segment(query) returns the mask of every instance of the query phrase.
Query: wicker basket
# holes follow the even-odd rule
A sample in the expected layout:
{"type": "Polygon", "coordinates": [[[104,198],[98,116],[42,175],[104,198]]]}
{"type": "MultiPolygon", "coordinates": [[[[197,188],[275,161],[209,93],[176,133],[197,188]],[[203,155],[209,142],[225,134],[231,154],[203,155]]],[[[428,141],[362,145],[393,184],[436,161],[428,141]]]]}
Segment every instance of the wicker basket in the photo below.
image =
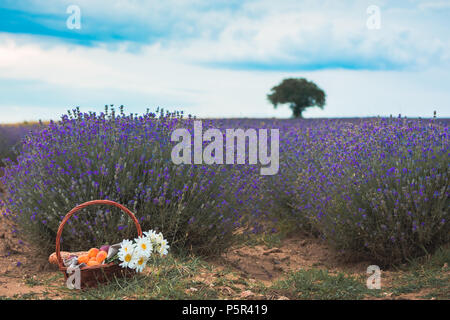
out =
{"type": "MultiPolygon", "coordinates": [[[[87,266],[80,269],[81,279],[81,289],[92,287],[96,287],[98,284],[107,282],[116,277],[126,277],[133,276],[136,272],[133,270],[121,267],[115,263],[111,263],[94,266],[87,266]]],[[[70,211],[63,219],[59,227],[56,238],[56,255],[58,262],[59,269],[63,272],[66,280],[69,276],[67,273],[67,267],[64,266],[60,251],[60,240],[64,226],[68,220],[73,214],[82,209],[92,205],[109,205],[117,207],[129,215],[134,222],[137,230],[138,236],[142,236],[142,231],[138,221],[132,212],[125,207],[115,202],[108,200],[94,200],[81,204],[70,211]]]]}

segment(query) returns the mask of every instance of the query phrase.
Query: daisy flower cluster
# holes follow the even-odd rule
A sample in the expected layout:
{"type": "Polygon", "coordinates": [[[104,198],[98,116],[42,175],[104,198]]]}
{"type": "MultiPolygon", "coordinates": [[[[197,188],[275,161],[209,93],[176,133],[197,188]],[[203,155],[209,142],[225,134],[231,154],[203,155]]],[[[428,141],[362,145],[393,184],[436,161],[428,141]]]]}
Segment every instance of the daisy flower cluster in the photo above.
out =
{"type": "Polygon", "coordinates": [[[129,240],[123,240],[120,246],[117,256],[120,262],[120,266],[124,268],[130,268],[140,272],[144,269],[148,261],[152,254],[159,254],[161,257],[168,254],[169,246],[167,240],[163,237],[162,233],[157,233],[150,229],[148,232],[144,232],[144,235],[137,238],[133,241],[129,240]]]}

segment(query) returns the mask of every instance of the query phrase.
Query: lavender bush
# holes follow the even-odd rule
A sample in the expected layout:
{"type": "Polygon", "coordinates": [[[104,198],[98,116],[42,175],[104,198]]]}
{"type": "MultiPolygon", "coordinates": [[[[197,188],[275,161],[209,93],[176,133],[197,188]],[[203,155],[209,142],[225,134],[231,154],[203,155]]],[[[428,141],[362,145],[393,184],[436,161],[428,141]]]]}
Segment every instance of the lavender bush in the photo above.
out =
{"type": "MultiPolygon", "coordinates": [[[[308,231],[324,239],[337,249],[357,257],[365,257],[380,265],[396,263],[431,251],[450,240],[449,205],[449,145],[448,120],[388,119],[281,120],[229,119],[203,120],[203,128],[278,128],[280,132],[280,172],[274,176],[259,176],[259,166],[241,165],[183,165],[172,165],[170,154],[173,145],[170,141],[171,131],[180,126],[192,129],[192,118],[184,119],[177,114],[145,114],[141,116],[110,113],[86,114],[76,111],[29,135],[23,144],[17,164],[9,163],[2,181],[8,185],[8,199],[2,204],[10,218],[15,219],[26,233],[48,251],[53,251],[56,231],[63,216],[77,204],[94,199],[112,199],[125,205],[135,212],[144,229],[160,229],[175,247],[186,248],[205,254],[220,252],[233,243],[235,230],[250,225],[253,232],[272,231],[272,223],[282,219],[289,228],[308,231]]],[[[108,208],[97,207],[80,213],[68,222],[63,235],[63,249],[76,250],[131,237],[135,229],[129,220],[119,212],[110,212],[108,208]]]]}
{"type": "MultiPolygon", "coordinates": [[[[192,128],[192,119],[183,119],[177,114],[162,113],[154,114],[148,112],[142,116],[119,114],[107,111],[98,115],[94,113],[82,113],[75,109],[58,122],[52,122],[41,130],[28,136],[24,142],[17,164],[9,163],[2,181],[7,185],[9,198],[5,201],[6,214],[17,222],[27,236],[41,246],[45,254],[53,251],[56,232],[61,220],[67,212],[78,204],[95,199],[109,199],[126,205],[135,213],[143,229],[155,229],[163,232],[173,248],[186,248],[200,254],[212,254],[220,252],[233,242],[233,232],[244,223],[246,206],[251,196],[246,180],[239,179],[246,169],[227,166],[173,165],[170,155],[174,143],[170,142],[171,132],[178,126],[192,128]]],[[[128,217],[119,212],[111,212],[109,208],[97,207],[86,209],[70,219],[66,225],[62,237],[64,250],[79,250],[106,243],[114,243],[130,237],[134,234],[134,226],[128,217]]]]}
{"type": "Polygon", "coordinates": [[[285,215],[301,229],[310,231],[329,241],[336,248],[359,257],[363,256],[381,264],[397,263],[432,250],[450,240],[449,205],[449,138],[447,125],[430,120],[409,120],[399,119],[375,119],[364,121],[316,121],[313,127],[307,123],[286,128],[284,136],[280,175],[269,180],[269,195],[276,191],[283,191],[270,199],[275,208],[288,209],[285,215]]]}
{"type": "Polygon", "coordinates": [[[34,124],[25,124],[9,125],[0,125],[0,167],[4,164],[2,159],[6,159],[7,158],[15,162],[16,154],[15,149],[20,143],[21,139],[23,139],[29,132],[38,128],[38,125],[34,124]]]}

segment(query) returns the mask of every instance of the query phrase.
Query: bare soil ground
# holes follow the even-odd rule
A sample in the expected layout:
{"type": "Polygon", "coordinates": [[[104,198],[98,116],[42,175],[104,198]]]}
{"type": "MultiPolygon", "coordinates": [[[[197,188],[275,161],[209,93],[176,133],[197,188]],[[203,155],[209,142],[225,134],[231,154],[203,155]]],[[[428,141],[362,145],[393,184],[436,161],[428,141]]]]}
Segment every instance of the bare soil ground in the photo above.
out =
{"type": "Polygon", "coordinates": [[[223,264],[230,265],[246,276],[255,278],[265,283],[269,284],[283,276],[288,272],[293,272],[304,269],[319,268],[327,269],[330,273],[341,271],[356,273],[366,272],[367,266],[372,264],[367,261],[360,261],[357,263],[350,263],[341,257],[338,253],[334,251],[325,244],[314,238],[303,235],[298,237],[286,239],[278,246],[269,248],[265,245],[247,246],[233,249],[223,255],[223,264]]]}
{"type": "MultiPolygon", "coordinates": [[[[250,283],[259,282],[268,287],[277,281],[286,277],[290,272],[313,269],[326,269],[331,274],[341,272],[354,276],[366,276],[367,266],[373,264],[369,261],[361,261],[357,263],[351,263],[345,260],[325,244],[314,238],[303,236],[283,240],[275,246],[268,246],[263,244],[239,246],[231,249],[221,257],[207,263],[212,267],[198,274],[194,278],[213,287],[222,274],[221,270],[230,269],[234,272],[226,274],[230,281],[241,277],[250,283]]],[[[21,241],[13,231],[14,227],[9,220],[0,215],[0,298],[64,299],[64,293],[59,288],[64,285],[61,273],[47,263],[35,259],[33,254],[36,250],[21,241]]],[[[220,291],[221,297],[232,299],[252,299],[256,298],[252,292],[246,289],[245,284],[240,284],[239,292],[226,286],[217,286],[213,289],[220,291]]],[[[394,299],[388,289],[400,274],[398,271],[388,271],[382,271],[382,281],[383,291],[386,291],[382,299],[394,299]]],[[[427,293],[427,289],[418,289],[418,290],[395,296],[395,299],[419,299],[427,293]]],[[[259,295],[262,300],[270,297],[259,295]]],[[[196,288],[186,288],[187,292],[196,288]]],[[[278,295],[278,300],[286,298],[278,295]]]]}
{"type": "Polygon", "coordinates": [[[0,214],[0,297],[11,297],[9,298],[28,296],[48,296],[56,299],[58,297],[51,293],[48,286],[39,285],[37,279],[49,279],[55,275],[51,268],[47,267],[40,261],[34,258],[33,251],[29,246],[21,241],[17,236],[14,225],[0,214]]]}

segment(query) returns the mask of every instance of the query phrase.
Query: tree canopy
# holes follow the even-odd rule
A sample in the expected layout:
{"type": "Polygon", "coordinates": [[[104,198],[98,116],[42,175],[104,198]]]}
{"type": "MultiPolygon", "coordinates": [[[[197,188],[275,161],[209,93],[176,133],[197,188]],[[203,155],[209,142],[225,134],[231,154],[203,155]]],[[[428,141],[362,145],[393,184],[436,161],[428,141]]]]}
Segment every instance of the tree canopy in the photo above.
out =
{"type": "Polygon", "coordinates": [[[323,109],[326,101],[326,93],[314,83],[303,78],[288,78],[290,79],[285,79],[278,85],[272,88],[271,93],[267,95],[268,100],[277,108],[278,104],[284,104],[288,103],[293,113],[293,117],[298,118],[302,118],[302,112],[307,108],[316,106],[323,109]]]}

